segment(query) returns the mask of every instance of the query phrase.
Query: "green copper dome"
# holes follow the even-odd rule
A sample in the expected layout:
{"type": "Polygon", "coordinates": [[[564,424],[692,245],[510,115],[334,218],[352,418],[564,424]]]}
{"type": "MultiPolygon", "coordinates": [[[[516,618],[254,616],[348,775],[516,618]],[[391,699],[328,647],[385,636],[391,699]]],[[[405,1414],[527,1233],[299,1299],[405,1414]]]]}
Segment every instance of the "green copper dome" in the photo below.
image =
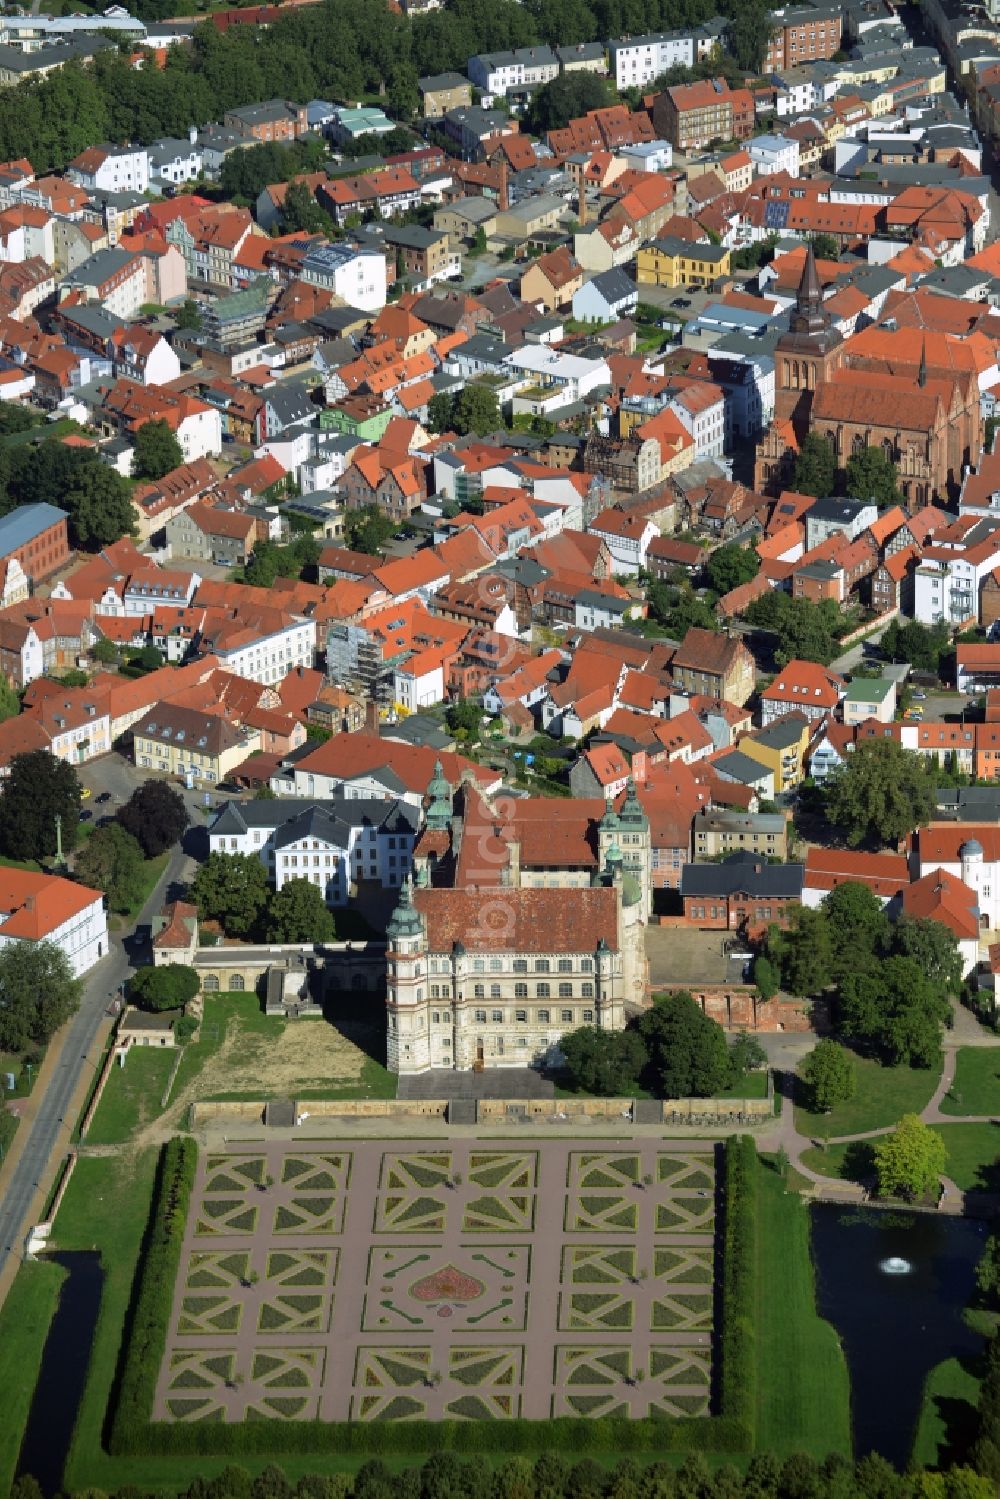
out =
{"type": "Polygon", "coordinates": [[[620,820],[614,808],[613,800],[610,795],[606,797],[605,806],[605,811],[600,822],[600,828],[602,832],[614,832],[618,830],[620,826],[620,820]]]}
{"type": "Polygon", "coordinates": [[[391,939],[417,937],[422,935],[423,929],[421,917],[414,907],[412,899],[412,883],[409,875],[401,887],[399,901],[386,927],[387,936],[391,939]]]}
{"type": "Polygon", "coordinates": [[[445,829],[449,826],[452,815],[452,794],[450,784],[444,776],[440,759],[435,764],[434,773],[428,785],[427,792],[429,803],[425,818],[427,827],[431,829],[445,829]]]}
{"type": "Polygon", "coordinates": [[[632,830],[645,830],[648,826],[648,820],[636,793],[634,780],[629,776],[626,787],[626,796],[619,815],[620,827],[632,830]]]}

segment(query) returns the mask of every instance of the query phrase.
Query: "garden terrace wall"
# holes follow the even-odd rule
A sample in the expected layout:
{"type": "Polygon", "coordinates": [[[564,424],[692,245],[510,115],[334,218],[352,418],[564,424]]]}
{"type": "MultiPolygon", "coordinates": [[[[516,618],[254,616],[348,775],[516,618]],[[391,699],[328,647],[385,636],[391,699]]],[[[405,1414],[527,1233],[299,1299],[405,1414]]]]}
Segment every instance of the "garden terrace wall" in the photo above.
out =
{"type": "MultiPolygon", "coordinates": [[[[447,1100],[415,1100],[343,1099],[321,1100],[309,1099],[296,1103],[296,1113],[306,1113],[310,1118],[376,1118],[381,1119],[446,1118],[448,1109],[447,1100]]],[[[263,1121],[266,1100],[216,1100],[193,1103],[190,1112],[190,1127],[194,1129],[221,1119],[257,1124],[263,1121]]]]}

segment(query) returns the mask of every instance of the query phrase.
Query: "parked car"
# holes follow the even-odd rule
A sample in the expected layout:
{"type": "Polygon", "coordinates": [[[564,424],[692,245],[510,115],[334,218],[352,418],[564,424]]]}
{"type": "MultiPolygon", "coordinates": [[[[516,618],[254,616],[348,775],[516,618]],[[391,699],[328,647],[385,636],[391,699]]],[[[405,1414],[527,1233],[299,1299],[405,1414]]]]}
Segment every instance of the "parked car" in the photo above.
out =
{"type": "Polygon", "coordinates": [[[922,701],[926,700],[927,694],[922,690],[914,690],[911,695],[914,701],[922,701]]]}
{"type": "Polygon", "coordinates": [[[79,818],[80,823],[85,822],[91,819],[93,815],[91,811],[86,809],[80,811],[79,818]]]}
{"type": "Polygon", "coordinates": [[[98,795],[96,799],[97,804],[105,804],[112,800],[110,792],[105,791],[98,795]]]}
{"type": "Polygon", "coordinates": [[[692,304],[691,300],[683,297],[679,297],[672,300],[670,304],[671,307],[680,308],[690,308],[692,304]]]}

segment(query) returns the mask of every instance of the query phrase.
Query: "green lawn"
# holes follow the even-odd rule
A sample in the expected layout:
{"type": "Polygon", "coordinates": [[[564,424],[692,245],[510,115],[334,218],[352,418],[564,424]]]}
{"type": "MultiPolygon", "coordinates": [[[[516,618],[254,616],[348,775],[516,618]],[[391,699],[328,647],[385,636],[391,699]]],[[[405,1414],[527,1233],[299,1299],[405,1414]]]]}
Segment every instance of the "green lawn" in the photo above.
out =
{"type": "Polygon", "coordinates": [[[986,1115],[1000,1113],[1000,1047],[963,1047],[958,1051],[955,1076],[951,1088],[941,1102],[942,1112],[953,1115],[986,1115]]]}
{"type": "Polygon", "coordinates": [[[951,1358],[938,1365],[930,1372],[925,1387],[912,1456],[914,1465],[936,1468],[951,1463],[956,1448],[961,1452],[975,1436],[979,1380],[957,1359],[951,1358]]]}
{"type": "Polygon", "coordinates": [[[905,1113],[920,1113],[932,1097],[940,1076],[939,1070],[924,1070],[905,1067],[884,1067],[874,1060],[856,1057],[857,1088],[853,1099],[836,1107],[827,1115],[813,1112],[796,1101],[796,1124],[800,1133],[829,1138],[859,1133],[894,1124],[905,1113]]]}
{"type": "Polygon", "coordinates": [[[803,1451],[819,1459],[831,1452],[851,1453],[849,1377],[835,1329],[816,1313],[807,1206],[795,1192],[787,1191],[777,1172],[761,1165],[758,1351],[759,1395],[757,1449],[782,1457],[803,1451]]]}
{"type": "MultiPolygon", "coordinates": [[[[935,1126],[945,1140],[947,1151],[946,1172],[963,1191],[974,1190],[996,1192],[1000,1185],[1000,1124],[948,1123],[935,1126]]],[[[859,1180],[859,1163],[862,1167],[873,1142],[856,1142],[852,1144],[830,1145],[827,1149],[813,1148],[804,1152],[801,1159],[805,1166],[824,1175],[849,1180],[859,1180]]]]}
{"type": "Polygon", "coordinates": [[[112,1144],[127,1141],[140,1125],[156,1117],[161,1111],[161,1099],[176,1057],[174,1048],[137,1048],[129,1049],[124,1066],[114,1065],[86,1138],[87,1144],[112,1144]]]}
{"type": "Polygon", "coordinates": [[[946,1172],[963,1191],[976,1190],[996,1193],[1000,1187],[1000,1124],[955,1123],[936,1126],[945,1140],[948,1154],[946,1172]]]}
{"type": "Polygon", "coordinates": [[[41,1260],[22,1264],[0,1312],[0,1387],[4,1392],[4,1419],[0,1424],[0,1492],[7,1493],[13,1480],[25,1425],[39,1371],[46,1335],[55,1310],[65,1271],[54,1263],[41,1260]]]}
{"type": "Polygon", "coordinates": [[[748,1073],[744,1078],[724,1089],[719,1090],[716,1096],[723,1098],[764,1099],[767,1095],[767,1069],[761,1069],[748,1073]]]}

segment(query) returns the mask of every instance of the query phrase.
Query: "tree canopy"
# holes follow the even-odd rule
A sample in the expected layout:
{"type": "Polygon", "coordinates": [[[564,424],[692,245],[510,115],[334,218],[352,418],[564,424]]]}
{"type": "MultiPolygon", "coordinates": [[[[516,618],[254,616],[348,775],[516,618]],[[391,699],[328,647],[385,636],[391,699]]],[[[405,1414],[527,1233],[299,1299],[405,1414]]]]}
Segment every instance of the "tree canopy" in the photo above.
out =
{"type": "Polygon", "coordinates": [[[586,1092],[602,1096],[629,1096],[637,1087],[648,1059],[647,1049],[640,1034],[633,1028],[618,1032],[603,1031],[592,1026],[585,1026],[563,1036],[559,1044],[567,1070],[576,1086],[586,1092]]]}
{"type": "Polygon", "coordinates": [[[282,943],[328,942],[335,938],[335,921],[324,900],[321,890],[307,878],[290,879],[269,898],[265,922],[266,941],[282,943]]]}
{"type": "Polygon", "coordinates": [[[648,1052],[647,1074],[659,1097],[711,1097],[729,1084],[731,1074],[731,1061],[725,1035],[720,1025],[705,1014],[689,992],[678,992],[654,998],[654,1006],[640,1017],[637,1028],[648,1052]]]}
{"type": "Polygon", "coordinates": [[[945,1141],[939,1132],[926,1125],[916,1114],[903,1115],[894,1131],[875,1142],[873,1156],[880,1195],[912,1199],[936,1193],[947,1162],[945,1141]]]}
{"type": "Polygon", "coordinates": [[[832,444],[819,433],[809,433],[804,438],[795,462],[793,486],[798,493],[820,497],[833,495],[836,476],[836,458],[832,444]]]}
{"type": "Polygon", "coordinates": [[[879,644],[883,655],[892,661],[906,662],[918,670],[939,672],[942,656],[951,649],[950,627],[943,621],[929,627],[914,620],[906,621],[894,618],[883,633],[879,644]]]}
{"type": "Polygon", "coordinates": [[[138,429],[134,441],[133,474],[137,479],[158,480],[184,462],[183,450],[176,436],[165,419],[145,421],[138,429]]]}
{"type": "Polygon", "coordinates": [[[705,567],[707,580],[712,589],[721,595],[755,578],[761,566],[757,552],[751,547],[744,547],[734,543],[726,543],[711,553],[705,567]]]}
{"type": "Polygon", "coordinates": [[[482,436],[497,430],[503,425],[496,395],[491,387],[481,382],[471,382],[453,394],[440,393],[432,397],[428,407],[428,425],[436,432],[454,431],[462,436],[471,433],[482,436]]]}
{"type": "Polygon", "coordinates": [[[0,451],[0,514],[5,514],[24,503],[45,502],[67,512],[70,541],[74,546],[92,549],[112,543],[132,531],[135,520],[128,482],[100,459],[92,448],[73,448],[51,438],[34,445],[26,444],[0,451]]]}
{"type": "Polygon", "coordinates": [[[110,909],[124,913],[130,907],[144,863],[143,851],[135,837],[117,822],[112,821],[95,829],[75,858],[74,873],[83,884],[102,890],[107,897],[110,909]]]}
{"type": "Polygon", "coordinates": [[[724,37],[726,47],[738,67],[752,73],[758,73],[763,65],[771,35],[774,29],[770,8],[763,0],[744,0],[731,14],[726,26],[724,37]]]}
{"type": "Polygon", "coordinates": [[[118,811],[117,820],[139,843],[146,858],[156,857],[181,839],[189,823],[189,818],[183,795],[165,781],[149,779],[134,791],[129,799],[118,811]]]}
{"type": "Polygon", "coordinates": [[[200,981],[195,970],[181,963],[142,967],[131,979],[129,985],[129,1000],[142,1009],[160,1012],[183,1007],[197,996],[200,986],[200,981]]]}
{"type": "Polygon", "coordinates": [[[534,91],[526,116],[526,128],[539,136],[550,130],[565,128],[571,119],[580,118],[592,110],[605,107],[614,101],[613,90],[606,79],[586,71],[561,72],[556,78],[534,91]]]}
{"type": "Polygon", "coordinates": [[[874,967],[846,978],[841,986],[836,1007],[836,1030],[860,1048],[871,1051],[887,1064],[929,1068],[940,1062],[942,1029],[951,1016],[947,993],[924,972],[918,960],[913,957],[894,955],[885,958],[874,967]]]}
{"type": "Polygon", "coordinates": [[[771,589],[752,601],[744,612],[747,620],[757,627],[773,631],[778,638],[774,654],[776,663],[781,667],[794,658],[826,665],[834,658],[839,647],[836,632],[844,624],[839,605],[830,598],[815,604],[807,598],[794,598],[778,589],[771,589]]]}
{"type": "Polygon", "coordinates": [[[60,817],[63,852],[68,854],[74,847],[78,838],[81,786],[75,770],[68,764],[52,755],[48,750],[40,749],[13,757],[0,797],[0,849],[6,857],[21,860],[38,860],[52,857],[57,851],[56,819],[60,817]]]}
{"type": "Polygon", "coordinates": [[[196,903],[201,920],[217,920],[228,935],[247,937],[257,929],[268,902],[269,888],[264,866],[255,854],[225,853],[215,851],[199,868],[191,887],[191,898],[196,903]]]}
{"type": "Polygon", "coordinates": [[[394,532],[393,522],[376,506],[370,504],[355,511],[346,512],[344,520],[344,530],[345,544],[351,549],[373,555],[379,555],[385,543],[394,532]]]}
{"type": "Polygon", "coordinates": [[[856,1068],[853,1056],[846,1048],[830,1038],[822,1038],[802,1062],[801,1072],[806,1084],[812,1109],[817,1112],[824,1112],[853,1097],[856,1089],[856,1068]]]}
{"type": "Polygon", "coordinates": [[[925,825],[933,815],[935,803],[935,781],[932,773],[920,757],[892,739],[880,739],[860,741],[854,751],[826,780],[823,793],[826,814],[830,822],[843,832],[849,845],[895,846],[916,828],[925,825]]]}
{"type": "Polygon", "coordinates": [[[862,500],[873,501],[882,508],[903,503],[903,495],[898,485],[896,466],[881,448],[866,447],[851,457],[846,466],[846,489],[848,495],[862,500]]]}
{"type": "Polygon", "coordinates": [[[62,949],[50,940],[35,942],[14,942],[0,949],[0,1049],[20,1053],[47,1042],[55,1032],[78,1008],[82,986],[73,976],[69,961],[62,949]]]}

